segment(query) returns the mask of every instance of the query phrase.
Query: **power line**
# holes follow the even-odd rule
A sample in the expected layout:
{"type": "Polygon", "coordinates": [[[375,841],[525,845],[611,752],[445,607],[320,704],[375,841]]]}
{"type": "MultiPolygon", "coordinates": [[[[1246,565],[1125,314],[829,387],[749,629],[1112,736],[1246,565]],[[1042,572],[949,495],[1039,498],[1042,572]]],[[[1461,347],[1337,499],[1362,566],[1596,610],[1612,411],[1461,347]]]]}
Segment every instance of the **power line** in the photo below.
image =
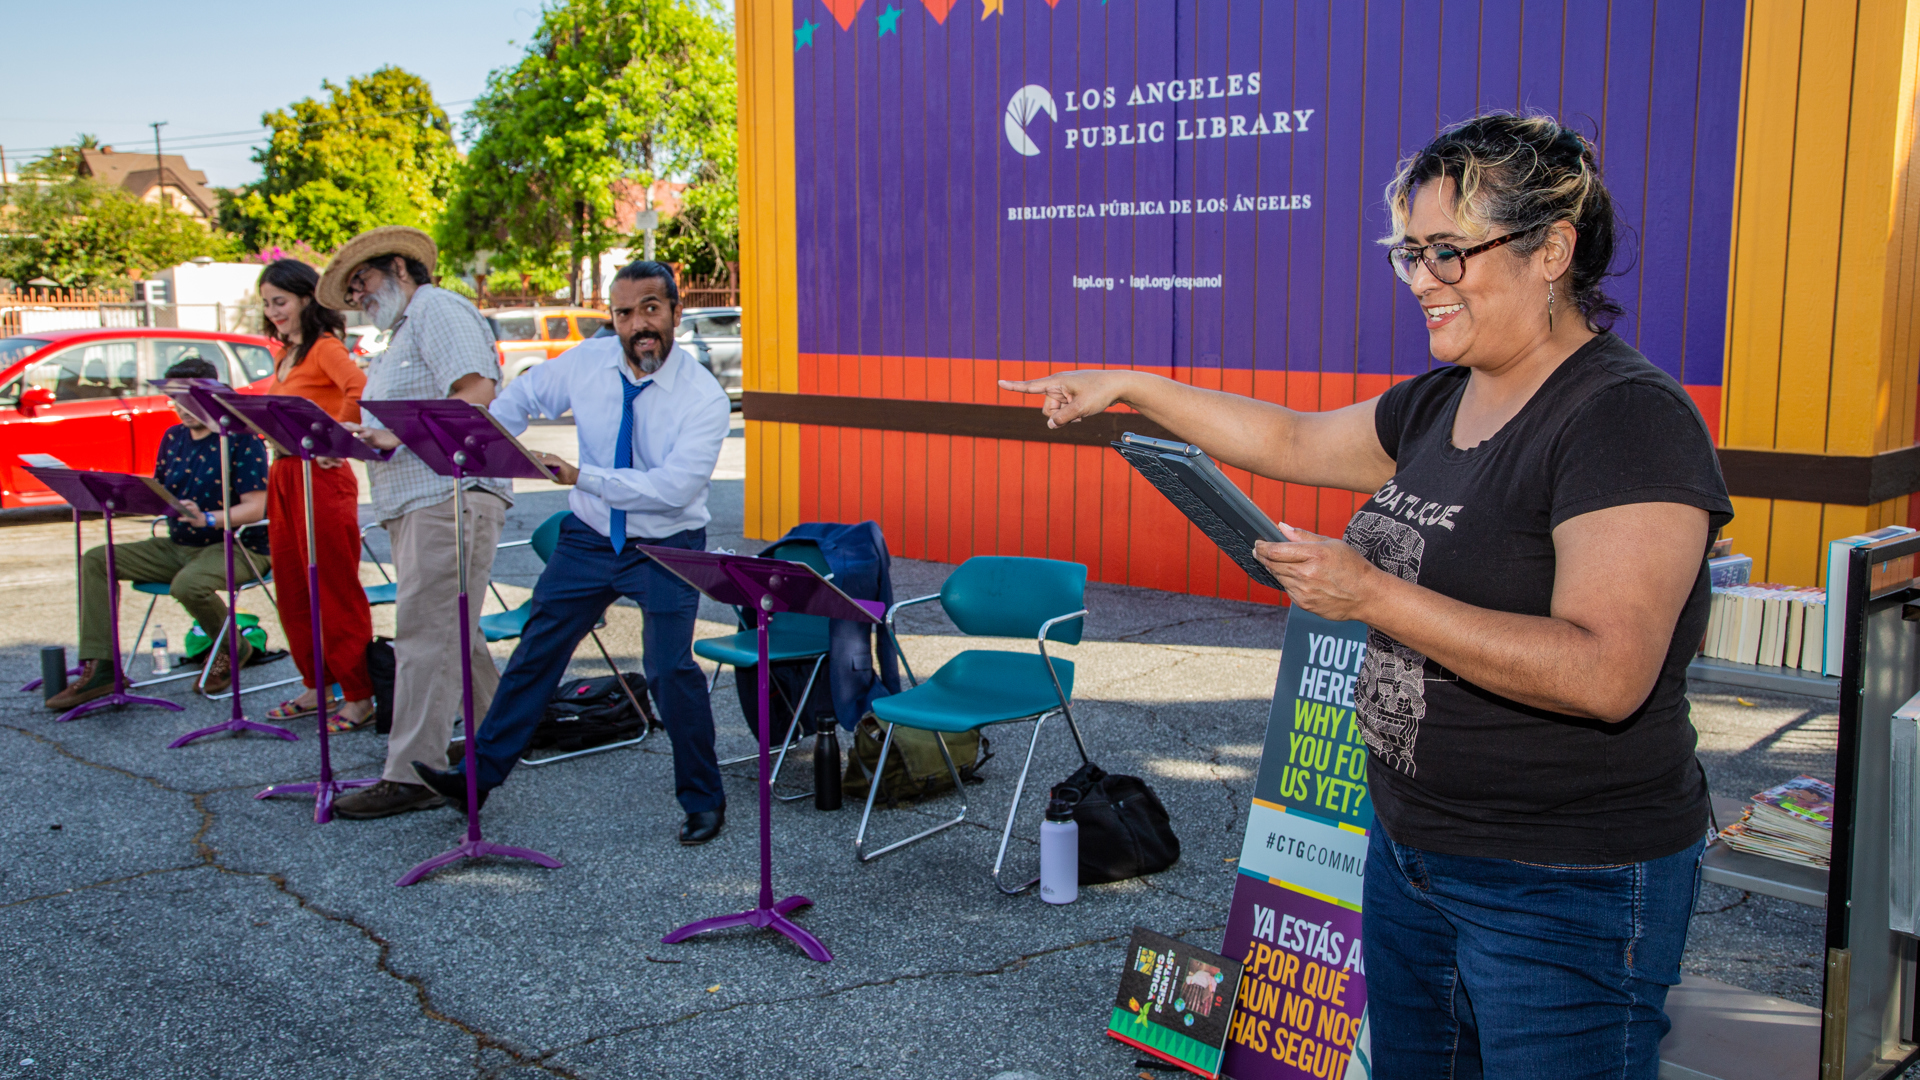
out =
{"type": "MultiPolygon", "coordinates": [[[[238,131],[178,137],[175,146],[177,150],[209,149],[258,143],[263,136],[271,134],[275,130],[265,124],[255,128],[238,131]],[[225,139],[244,135],[253,137],[244,141],[196,144],[194,140],[225,139]]],[[[405,115],[438,109],[443,111],[456,106],[471,104],[475,99],[463,99],[449,102],[437,102],[431,106],[420,106],[374,114],[357,114],[333,120],[295,121],[293,128],[300,130],[405,115]]],[[[58,150],[71,148],[72,143],[51,146],[14,149],[11,152],[24,156],[39,156],[58,150]]],[[[103,139],[101,145],[114,145],[103,139]]]]}

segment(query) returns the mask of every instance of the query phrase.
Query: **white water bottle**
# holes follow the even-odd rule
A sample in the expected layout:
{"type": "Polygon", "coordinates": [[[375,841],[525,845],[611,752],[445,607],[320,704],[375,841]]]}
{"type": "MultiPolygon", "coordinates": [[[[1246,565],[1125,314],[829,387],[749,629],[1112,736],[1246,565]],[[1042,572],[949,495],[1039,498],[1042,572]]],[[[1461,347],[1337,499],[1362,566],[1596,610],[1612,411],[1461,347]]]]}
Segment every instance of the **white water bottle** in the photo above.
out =
{"type": "Polygon", "coordinates": [[[1050,803],[1041,827],[1040,846],[1040,895],[1044,901],[1053,904],[1066,904],[1074,902],[1078,896],[1079,830],[1073,816],[1073,804],[1056,797],[1050,803]]]}
{"type": "Polygon", "coordinates": [[[153,666],[152,673],[156,676],[168,674],[171,669],[168,640],[163,626],[156,623],[151,643],[153,666]]]}

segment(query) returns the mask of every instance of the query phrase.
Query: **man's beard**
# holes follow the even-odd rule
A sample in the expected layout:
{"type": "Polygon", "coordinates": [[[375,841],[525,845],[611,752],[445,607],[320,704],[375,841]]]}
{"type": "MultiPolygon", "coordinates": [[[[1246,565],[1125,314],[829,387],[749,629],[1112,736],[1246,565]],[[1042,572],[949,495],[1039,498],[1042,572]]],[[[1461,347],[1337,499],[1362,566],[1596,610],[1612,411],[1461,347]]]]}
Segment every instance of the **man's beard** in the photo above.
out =
{"type": "Polygon", "coordinates": [[[664,364],[667,353],[665,342],[648,332],[642,331],[633,335],[624,341],[624,350],[630,362],[644,374],[652,374],[664,364]],[[655,350],[652,356],[644,356],[638,347],[644,337],[654,344],[655,350]]]}
{"type": "Polygon", "coordinates": [[[388,275],[379,289],[366,296],[361,303],[362,310],[372,321],[377,328],[383,331],[391,331],[403,313],[405,298],[397,281],[388,275]]]}

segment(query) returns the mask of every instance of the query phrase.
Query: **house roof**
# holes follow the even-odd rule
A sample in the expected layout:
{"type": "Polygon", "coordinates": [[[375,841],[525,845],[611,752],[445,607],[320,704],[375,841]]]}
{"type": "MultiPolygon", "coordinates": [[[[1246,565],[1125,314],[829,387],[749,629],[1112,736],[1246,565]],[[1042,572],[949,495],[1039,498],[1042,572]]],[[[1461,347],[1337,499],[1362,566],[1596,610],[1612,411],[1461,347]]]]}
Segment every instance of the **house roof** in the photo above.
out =
{"type": "MultiPolygon", "coordinates": [[[[155,168],[155,156],[149,153],[119,152],[110,147],[81,150],[81,175],[117,186],[143,200],[156,185],[162,170],[155,168]]],[[[166,185],[182,190],[204,217],[212,217],[217,205],[216,197],[208,187],[206,173],[189,168],[183,155],[165,154],[160,159],[166,185]]]]}

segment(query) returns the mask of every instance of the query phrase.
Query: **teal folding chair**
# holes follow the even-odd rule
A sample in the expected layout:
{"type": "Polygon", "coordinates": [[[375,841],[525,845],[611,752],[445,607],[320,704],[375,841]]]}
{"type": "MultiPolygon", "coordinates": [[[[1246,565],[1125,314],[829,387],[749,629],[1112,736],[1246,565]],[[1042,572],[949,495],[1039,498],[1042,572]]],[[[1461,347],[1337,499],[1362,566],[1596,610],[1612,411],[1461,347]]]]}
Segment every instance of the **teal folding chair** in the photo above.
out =
{"type": "Polygon", "coordinates": [[[397,584],[373,551],[368,540],[369,533],[376,528],[385,528],[380,523],[376,522],[362,527],[359,534],[362,549],[368,561],[372,562],[383,578],[383,584],[362,586],[370,607],[397,603],[397,584]]]}
{"type": "MultiPolygon", "coordinates": [[[[145,631],[151,620],[159,598],[171,596],[170,584],[165,582],[137,582],[132,585],[133,591],[150,596],[149,603],[135,637],[135,652],[145,639],[145,631]]],[[[263,572],[253,552],[241,544],[235,548],[255,575],[255,579],[240,585],[237,591],[243,593],[252,589],[267,589],[265,594],[277,613],[277,602],[271,589],[272,577],[270,564],[263,572]]],[[[208,665],[204,664],[197,668],[185,668],[178,672],[130,683],[131,688],[145,687],[191,678],[197,691],[204,691],[208,665]]],[[[291,684],[302,680],[296,677],[243,687],[243,694],[291,684]]],[[[224,637],[228,626],[223,621],[206,655],[209,659],[225,647],[224,637]]],[[[151,526],[151,534],[157,536],[159,529],[169,519],[156,517],[151,526]]],[[[241,533],[269,524],[264,520],[240,529],[241,533]]],[[[224,700],[232,694],[228,692],[214,696],[211,700],[224,700]]]]}
{"type": "MultiPolygon", "coordinates": [[[[515,607],[509,606],[491,579],[488,588],[506,610],[492,614],[481,614],[479,626],[486,641],[491,643],[518,639],[524,632],[531,614],[532,598],[515,607]]],[[[541,758],[521,757],[520,764],[535,767],[640,744],[649,736],[653,726],[653,714],[635,695],[625,678],[617,678],[617,682],[642,720],[640,734],[635,738],[541,758]]],[[[557,544],[561,523],[570,515],[566,510],[554,514],[541,523],[527,540],[505,542],[498,545],[497,550],[529,546],[544,564],[549,560],[557,544]]],[[[611,671],[618,677],[621,673],[596,631],[606,625],[604,617],[588,632],[611,671]]]]}
{"type": "MultiPolygon", "coordinates": [[[[799,737],[801,712],[812,691],[829,652],[828,618],[787,612],[773,613],[769,631],[769,662],[815,661],[798,704],[788,701],[775,681],[774,690],[794,714],[779,750],[771,782],[777,782],[787,756],[799,737]]],[[[723,667],[733,666],[739,679],[745,670],[758,667],[757,629],[748,629],[743,611],[736,608],[736,617],[743,631],[728,636],[697,641],[692,648],[696,656],[716,663],[708,688],[710,695],[723,667]]],[[[804,563],[830,580],[833,576],[817,544],[810,539],[785,540],[762,552],[761,557],[804,563]]],[[[719,765],[732,765],[756,759],[757,753],[719,761],[719,765]]],[[[775,795],[784,802],[812,796],[812,790],[794,795],[775,795]]]]}
{"type": "Polygon", "coordinates": [[[961,802],[959,816],[869,853],[865,851],[866,832],[880,784],[871,784],[854,845],[857,859],[865,863],[965,822],[967,809],[964,783],[943,737],[997,724],[1034,720],[1034,728],[1024,764],[1012,796],[993,871],[995,886],[1009,896],[1031,889],[1038,879],[1012,889],[1000,884],[1002,866],[1042,725],[1054,715],[1064,716],[1082,761],[1088,760],[1087,750],[1070,710],[1074,664],[1048,655],[1047,641],[1078,645],[1084,628],[1086,567],[1082,564],[1034,558],[981,556],[968,559],[949,576],[939,593],[898,602],[886,613],[885,626],[912,684],[905,692],[873,700],[872,713],[886,727],[875,777],[883,774],[896,725],[935,733],[961,802]],[[893,623],[900,609],[936,600],[963,635],[1035,638],[1038,654],[1001,650],[968,650],[948,660],[923,684],[918,681],[899,646],[893,623]]]}

